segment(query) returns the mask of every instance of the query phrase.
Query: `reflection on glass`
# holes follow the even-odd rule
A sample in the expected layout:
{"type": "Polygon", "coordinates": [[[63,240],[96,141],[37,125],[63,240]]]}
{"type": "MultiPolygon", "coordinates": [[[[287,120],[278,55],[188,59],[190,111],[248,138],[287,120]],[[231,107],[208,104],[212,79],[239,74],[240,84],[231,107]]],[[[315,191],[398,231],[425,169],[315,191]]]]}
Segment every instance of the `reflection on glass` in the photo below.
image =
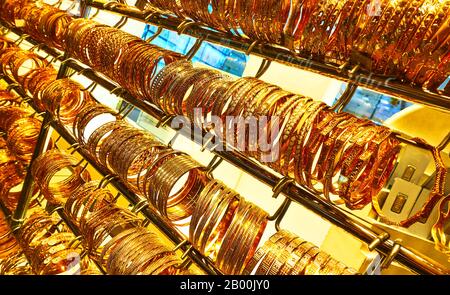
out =
{"type": "MultiPolygon", "coordinates": [[[[200,62],[209,66],[219,69],[237,76],[242,76],[246,65],[247,59],[245,54],[231,49],[204,42],[192,60],[194,62],[200,62]]],[[[156,39],[152,41],[152,44],[162,47],[166,49],[180,53],[185,54],[192,48],[196,40],[195,38],[185,35],[179,35],[175,32],[164,30],[156,39]]],[[[142,37],[144,40],[150,38],[157,31],[157,27],[149,25],[147,25],[144,30],[142,37]]]]}
{"type": "MultiPolygon", "coordinates": [[[[359,117],[368,119],[378,124],[380,124],[400,111],[412,105],[411,103],[365,89],[359,87],[349,103],[342,111],[354,114],[359,117]]],[[[340,97],[346,88],[346,84],[343,84],[341,89],[336,98],[335,101],[340,97]]]]}

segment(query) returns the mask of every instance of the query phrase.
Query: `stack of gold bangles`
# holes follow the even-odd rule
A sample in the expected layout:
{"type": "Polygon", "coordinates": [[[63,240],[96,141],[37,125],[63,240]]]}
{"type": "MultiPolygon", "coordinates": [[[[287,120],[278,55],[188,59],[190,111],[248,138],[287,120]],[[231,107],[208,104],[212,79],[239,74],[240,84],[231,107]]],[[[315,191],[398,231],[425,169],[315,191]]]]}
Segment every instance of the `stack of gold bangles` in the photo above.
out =
{"type": "Polygon", "coordinates": [[[263,246],[258,249],[246,267],[244,273],[248,275],[253,273],[257,275],[353,275],[358,273],[355,270],[334,259],[328,254],[322,251],[311,243],[304,240],[285,230],[281,230],[272,236],[265,242],[263,246]]]}
{"type": "Polygon", "coordinates": [[[6,143],[11,153],[19,160],[25,163],[29,163],[40,131],[41,123],[38,119],[29,116],[32,115],[18,107],[12,106],[0,107],[0,130],[6,133],[6,143]]]}
{"type": "Polygon", "coordinates": [[[382,75],[391,75],[425,87],[435,92],[449,75],[450,62],[448,58],[450,41],[448,37],[450,1],[421,0],[397,1],[384,0],[369,2],[362,0],[319,0],[292,1],[284,0],[236,0],[224,1],[170,0],[148,0],[150,9],[172,13],[182,18],[186,18],[209,25],[214,29],[265,43],[273,43],[282,45],[306,57],[321,61],[342,65],[349,62],[358,64],[368,71],[382,75]]]}
{"type": "Polygon", "coordinates": [[[87,273],[89,274],[100,273],[92,269],[92,265],[82,254],[82,249],[79,244],[75,243],[76,239],[74,235],[68,231],[65,227],[58,227],[58,219],[50,216],[45,212],[40,209],[34,211],[19,230],[18,234],[18,238],[26,256],[29,260],[31,266],[35,274],[82,274],[87,273]]]}
{"type": "MultiPolygon", "coordinates": [[[[196,68],[180,55],[149,44],[134,36],[90,20],[74,20],[50,6],[25,5],[19,0],[0,0],[0,17],[11,24],[23,19],[23,29],[37,39],[59,48],[111,78],[137,97],[148,101],[170,115],[184,115],[207,131],[224,138],[234,135],[228,144],[237,147],[241,135],[248,150],[244,152],[328,199],[359,210],[375,199],[392,170],[401,144],[389,129],[347,114],[336,113],[325,104],[287,91],[252,77],[233,79],[214,70],[196,68]],[[228,125],[214,124],[213,118],[225,119],[229,117],[246,119],[255,117],[268,135],[279,139],[267,148],[252,141],[245,131],[228,125]],[[278,123],[280,130],[272,129],[278,123]]],[[[212,177],[207,169],[187,155],[164,145],[151,135],[126,123],[119,114],[98,104],[81,85],[69,79],[56,80],[56,72],[45,59],[31,52],[25,52],[4,38],[0,40],[0,70],[17,83],[32,97],[37,108],[49,112],[62,124],[70,126],[80,145],[96,162],[109,170],[133,191],[146,198],[161,215],[176,225],[189,225],[189,239],[195,248],[213,261],[226,274],[256,273],[261,274],[351,274],[355,272],[309,243],[286,231],[279,231],[257,250],[268,219],[267,213],[212,177]],[[110,116],[110,120],[88,132],[99,116],[110,116]],[[184,175],[189,176],[180,190],[172,192],[184,175]]],[[[378,24],[365,18],[355,19],[354,14],[362,8],[362,0],[349,0],[338,3],[331,0],[293,2],[283,1],[232,1],[205,14],[206,1],[153,1],[183,17],[195,13],[194,19],[213,24],[222,30],[279,43],[323,59],[340,62],[358,54],[367,55],[378,73],[393,73],[434,89],[448,74],[448,37],[448,24],[434,17],[435,11],[427,10],[416,14],[431,16],[430,29],[417,26],[417,31],[411,32],[409,41],[401,43],[403,26],[394,30],[395,25],[414,23],[413,19],[402,20],[401,14],[394,14],[390,23],[386,17],[395,12],[407,12],[409,6],[403,2],[397,8],[383,0],[378,24]],[[255,17],[250,21],[243,11],[255,9],[255,17]],[[227,19],[234,8],[238,16],[232,22],[227,19]],[[269,12],[266,5],[276,8],[269,12]]],[[[170,274],[182,272],[179,258],[155,236],[142,227],[137,215],[114,204],[115,198],[98,183],[90,182],[90,176],[71,155],[52,150],[40,156],[32,165],[32,174],[42,193],[51,205],[65,205],[65,210],[82,233],[82,243],[89,257],[101,264],[112,274],[170,274]],[[55,175],[64,170],[70,175],[60,182],[54,182],[55,175]]],[[[20,241],[35,273],[44,274],[71,272],[84,263],[73,267],[74,256],[80,256],[82,249],[74,244],[74,236],[64,230],[56,234],[57,222],[42,212],[37,212],[29,218],[20,231],[20,241]]],[[[0,112],[0,125],[11,139],[0,143],[10,149],[2,155],[1,167],[7,176],[0,179],[9,189],[21,181],[14,175],[15,159],[29,161],[39,122],[17,108],[15,100],[8,96],[0,112]]],[[[437,169],[436,186],[423,210],[402,225],[409,225],[426,215],[442,196],[443,165],[439,153],[433,149],[437,169]]],[[[446,1],[435,7],[446,14],[450,2],[446,1]]]]}
{"type": "Polygon", "coordinates": [[[164,274],[176,274],[180,271],[187,271],[179,268],[181,261],[177,255],[163,243],[157,235],[140,226],[142,221],[134,213],[120,208],[114,204],[114,198],[110,191],[101,187],[100,182],[87,182],[70,195],[65,205],[65,210],[69,216],[79,228],[82,233],[82,241],[90,258],[104,266],[108,274],[145,274],[149,275],[164,274]]]}
{"type": "MultiPolygon", "coordinates": [[[[382,75],[389,75],[437,92],[440,85],[444,83],[449,75],[450,61],[447,57],[449,53],[448,25],[450,1],[420,0],[393,2],[389,0],[382,0],[372,3],[362,0],[321,0],[289,1],[267,0],[259,1],[249,0],[220,2],[184,0],[149,0],[155,11],[171,12],[182,18],[188,18],[208,25],[215,29],[262,42],[279,44],[306,57],[340,66],[349,63],[358,64],[365,70],[382,75]]],[[[37,5],[20,0],[2,0],[0,18],[12,25],[18,25],[35,38],[57,48],[65,49],[96,69],[108,73],[110,77],[123,84],[134,94],[144,96],[148,95],[145,84],[153,75],[157,66],[157,61],[162,60],[167,64],[179,58],[174,54],[148,44],[133,36],[89,20],[73,19],[63,11],[46,4],[37,5]],[[135,71],[130,68],[130,64],[136,64],[135,71]]]]}
{"type": "Polygon", "coordinates": [[[72,194],[72,192],[85,182],[90,180],[90,174],[79,165],[77,165],[78,161],[74,156],[55,150],[50,150],[42,154],[33,162],[31,172],[41,192],[50,204],[55,205],[61,205],[65,203],[66,198],[72,194]],[[56,176],[65,177],[61,180],[55,182],[56,176]]]}
{"type": "Polygon", "coordinates": [[[187,116],[193,122],[209,131],[212,122],[215,126],[212,131],[222,139],[230,139],[230,134],[234,134],[234,141],[226,143],[239,148],[239,136],[245,140],[244,153],[266,163],[270,167],[315,191],[324,194],[329,200],[331,193],[339,196],[349,208],[356,209],[367,205],[381,189],[390,173],[399,150],[399,143],[392,135],[388,128],[376,125],[367,120],[359,119],[349,114],[333,112],[326,104],[285,91],[278,87],[254,78],[243,78],[233,81],[214,70],[194,68],[190,61],[180,61],[171,64],[162,69],[152,82],[151,88],[153,94],[150,101],[167,113],[187,116]],[[240,134],[237,125],[217,124],[207,119],[215,117],[224,121],[231,116],[244,119],[253,118],[268,118],[262,124],[265,131],[275,139],[277,134],[281,134],[280,139],[272,144],[271,150],[279,153],[272,153],[251,140],[248,134],[240,134]],[[280,130],[272,130],[273,123],[278,123],[280,130]]]}
{"type": "Polygon", "coordinates": [[[2,261],[9,257],[21,252],[21,249],[18,243],[10,229],[6,219],[3,213],[0,212],[0,261],[2,261]]]}
{"type": "Polygon", "coordinates": [[[139,38],[118,29],[112,28],[89,20],[79,19],[71,22],[67,28],[66,33],[66,52],[92,67],[92,68],[105,74],[135,95],[139,97],[150,97],[149,85],[162,62],[166,65],[181,58],[181,55],[147,43],[139,38]]]}
{"type": "MultiPolygon", "coordinates": [[[[0,106],[0,130],[4,135],[0,140],[0,198],[4,203],[7,208],[13,211],[16,208],[20,194],[19,188],[23,181],[25,176],[25,169],[31,159],[37,140],[42,122],[34,118],[30,117],[31,114],[19,107],[18,98],[6,91],[0,91],[0,105],[7,105],[5,106],[0,106]]],[[[33,199],[31,206],[35,205],[33,199]]]]}
{"type": "MultiPolygon", "coordinates": [[[[42,100],[42,92],[50,83],[56,81],[57,71],[43,59],[35,53],[25,51],[15,46],[10,46],[3,50],[0,49],[0,71],[11,79],[20,84],[23,88],[34,100],[36,107],[41,111],[45,110],[42,100]],[[23,67],[24,63],[27,67],[23,67]]],[[[67,97],[65,101],[67,104],[67,97]]]]}
{"type": "Polygon", "coordinates": [[[186,154],[172,149],[164,145],[146,132],[132,127],[124,121],[114,119],[118,117],[114,111],[99,105],[93,105],[83,109],[76,117],[73,129],[79,141],[92,156],[102,165],[108,168],[117,175],[133,190],[145,196],[158,211],[174,223],[185,224],[186,220],[193,212],[195,203],[199,193],[203,188],[208,178],[206,169],[186,154]],[[97,117],[106,114],[110,115],[112,120],[103,124],[94,130],[90,135],[86,136],[85,127],[97,117]],[[177,183],[186,174],[187,179],[182,187],[177,191],[172,191],[177,183]]]}
{"type": "Polygon", "coordinates": [[[42,91],[40,96],[40,100],[45,109],[49,112],[63,124],[68,125],[72,124],[77,114],[85,107],[94,102],[94,100],[89,91],[82,90],[83,86],[70,79],[60,79],[52,82],[45,86],[42,91]]]}
{"type": "Polygon", "coordinates": [[[241,274],[245,266],[253,255],[263,233],[268,220],[268,214],[257,206],[247,201],[238,194],[217,180],[212,180],[201,193],[190,224],[190,230],[189,235],[191,241],[196,248],[206,256],[212,259],[219,268],[226,274],[241,274]]]}
{"type": "Polygon", "coordinates": [[[12,93],[6,90],[0,90],[0,107],[15,106],[19,106],[21,98],[12,94],[12,93]]]}
{"type": "Polygon", "coordinates": [[[48,62],[43,58],[39,56],[32,52],[21,50],[16,47],[11,47],[6,49],[2,50],[2,54],[0,58],[0,64],[2,72],[16,82],[22,84],[25,77],[33,70],[37,68],[41,68],[46,67],[48,62]]]}
{"type": "Polygon", "coordinates": [[[50,46],[55,47],[62,50],[65,42],[64,37],[65,30],[68,24],[72,21],[72,17],[65,11],[59,9],[47,4],[42,4],[36,7],[35,3],[30,3],[30,4],[19,6],[20,8],[15,15],[15,19],[20,19],[23,24],[22,29],[27,31],[29,35],[40,42],[46,43],[50,46]]]}
{"type": "Polygon", "coordinates": [[[9,257],[0,261],[0,275],[29,275],[34,274],[31,267],[24,254],[22,253],[16,253],[9,257]]]}
{"type": "Polygon", "coordinates": [[[141,227],[135,227],[124,231],[117,235],[106,244],[101,254],[102,260],[109,274],[144,275],[169,275],[179,273],[179,267],[182,261],[179,258],[172,250],[162,243],[157,235],[141,227]]]}

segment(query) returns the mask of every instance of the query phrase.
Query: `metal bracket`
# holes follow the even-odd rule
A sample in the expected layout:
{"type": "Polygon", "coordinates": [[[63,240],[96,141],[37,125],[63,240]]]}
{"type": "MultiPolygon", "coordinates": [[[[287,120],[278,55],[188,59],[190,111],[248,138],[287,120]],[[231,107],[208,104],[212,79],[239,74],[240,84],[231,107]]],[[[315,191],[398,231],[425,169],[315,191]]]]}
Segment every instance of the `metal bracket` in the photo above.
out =
{"type": "Polygon", "coordinates": [[[117,29],[121,29],[127,22],[128,21],[128,17],[124,16],[122,16],[122,17],[113,27],[117,29]]]}
{"type": "Polygon", "coordinates": [[[274,186],[272,190],[274,193],[272,197],[273,198],[277,198],[278,196],[282,191],[285,186],[291,183],[294,183],[295,181],[295,180],[291,178],[286,176],[286,177],[281,178],[278,183],[274,186]]]}
{"type": "MultiPolygon", "coordinates": [[[[69,57],[69,58],[64,59],[66,60],[61,61],[60,66],[61,64],[61,66],[66,64],[66,63],[70,61],[75,62],[75,61],[74,59],[69,57]]],[[[75,72],[68,77],[72,77],[76,72],[77,74],[77,71],[73,71],[75,72]]]]}
{"type": "Polygon", "coordinates": [[[260,67],[255,75],[255,78],[259,79],[260,78],[266,73],[270,66],[272,62],[272,60],[268,59],[263,59],[263,61],[261,63],[260,67]]]}
{"type": "Polygon", "coordinates": [[[47,208],[45,208],[49,215],[51,215],[56,212],[60,210],[63,210],[63,207],[60,205],[55,206],[51,205],[48,202],[46,207],[47,208]]]}
{"type": "Polygon", "coordinates": [[[118,176],[112,175],[113,174],[109,174],[105,176],[100,182],[98,186],[98,188],[105,188],[109,183],[115,179],[118,179],[118,176]]]}
{"type": "Polygon", "coordinates": [[[159,15],[161,13],[154,11],[150,12],[144,19],[144,20],[146,23],[150,21],[150,19],[154,17],[155,15],[159,15]]]}
{"type": "Polygon", "coordinates": [[[160,119],[156,125],[156,128],[164,127],[169,122],[177,116],[174,115],[166,115],[164,116],[160,119]]]}
{"type": "Polygon", "coordinates": [[[256,40],[255,41],[251,43],[245,53],[247,56],[251,54],[251,53],[255,47],[256,45],[260,44],[260,41],[256,40]]]}
{"type": "Polygon", "coordinates": [[[344,92],[332,107],[331,110],[337,112],[341,112],[348,104],[352,98],[356,91],[358,87],[355,83],[349,83],[346,88],[344,92]]]}
{"type": "Polygon", "coordinates": [[[202,38],[197,39],[193,46],[192,47],[186,55],[185,57],[190,61],[195,55],[201,47],[205,39],[205,37],[200,37],[202,38]]]}
{"type": "Polygon", "coordinates": [[[368,247],[370,251],[374,251],[379,245],[390,238],[390,237],[389,233],[385,232],[384,232],[380,234],[368,245],[368,247]]]}
{"type": "Polygon", "coordinates": [[[31,36],[27,34],[23,34],[13,43],[16,44],[18,46],[26,39],[31,36]]]}
{"type": "Polygon", "coordinates": [[[119,191],[113,199],[112,202],[115,203],[116,203],[119,198],[121,195],[122,195],[119,191]]]}
{"type": "Polygon", "coordinates": [[[54,121],[51,117],[48,122],[44,125],[42,125],[43,130],[44,129],[48,129],[53,123],[54,121]]]}
{"type": "Polygon", "coordinates": [[[147,219],[142,220],[141,226],[144,227],[146,227],[151,224],[151,221],[150,220],[146,218],[147,219]]]}
{"type": "MultiPolygon", "coordinates": [[[[277,231],[280,231],[281,229],[280,225],[282,220],[287,212],[292,202],[292,200],[288,198],[285,198],[285,199],[281,205],[277,210],[272,216],[268,216],[267,219],[270,221],[275,221],[275,227],[277,231]]],[[[284,177],[273,187],[272,191],[275,193],[271,196],[276,199],[282,191],[285,186],[289,184],[294,182],[294,179],[293,179],[289,177],[284,177]]]]}
{"type": "Polygon", "coordinates": [[[339,73],[342,73],[348,65],[349,63],[348,61],[338,67],[337,69],[339,73]]]}
{"type": "Polygon", "coordinates": [[[148,201],[144,199],[143,199],[138,202],[132,207],[131,211],[136,214],[143,210],[145,208],[149,205],[148,201]]]}
{"type": "Polygon", "coordinates": [[[162,27],[157,27],[157,31],[149,38],[145,40],[145,42],[150,43],[154,40],[162,33],[163,29],[162,27]]]}
{"type": "Polygon", "coordinates": [[[393,248],[392,249],[388,256],[384,259],[381,265],[381,269],[385,269],[389,267],[399,252],[401,248],[401,242],[403,242],[399,239],[396,239],[394,242],[393,248]]]}
{"type": "Polygon", "coordinates": [[[97,16],[99,14],[100,10],[101,9],[97,9],[95,13],[87,18],[90,20],[91,20],[97,16]]]}
{"type": "Polygon", "coordinates": [[[65,56],[63,55],[65,54],[60,54],[56,56],[55,56],[51,59],[48,61],[47,66],[48,66],[57,60],[65,56]]]}
{"type": "MultiPolygon", "coordinates": [[[[216,136],[211,136],[209,139],[204,142],[200,150],[202,152],[204,152],[207,148],[208,146],[215,137],[216,136]]],[[[213,147],[208,150],[213,151],[214,151],[217,146],[219,146],[219,143],[215,143],[215,145],[213,145],[213,147]]]]}
{"type": "Polygon", "coordinates": [[[110,94],[113,94],[119,97],[122,97],[126,91],[127,90],[120,86],[119,86],[115,88],[110,91],[110,94]],[[117,91],[118,93],[118,94],[116,93],[117,91]]]}
{"type": "Polygon", "coordinates": [[[71,145],[67,148],[67,151],[71,151],[70,154],[72,155],[80,149],[81,147],[80,143],[75,143],[71,145]]]}
{"type": "Polygon", "coordinates": [[[383,258],[380,253],[376,251],[376,248],[382,243],[389,239],[390,237],[389,233],[383,232],[376,237],[368,246],[369,251],[374,255],[375,255],[371,263],[367,267],[366,274],[371,275],[376,275],[381,274],[381,270],[388,268],[391,264],[399,252],[401,248],[401,239],[396,239],[393,246],[391,252],[387,256],[383,258]]]}
{"type": "Polygon", "coordinates": [[[97,86],[99,84],[95,82],[92,82],[90,85],[83,89],[80,90],[82,91],[86,91],[93,92],[97,86]]]}
{"type": "Polygon", "coordinates": [[[175,246],[175,248],[171,251],[173,252],[177,251],[179,249],[183,246],[187,244],[189,241],[186,239],[182,241],[182,242],[175,246]]]}
{"type": "Polygon", "coordinates": [[[109,1],[111,2],[107,2],[103,4],[103,8],[106,9],[112,9],[119,5],[119,3],[114,1],[109,1]]]}
{"type": "MultiPolygon", "coordinates": [[[[192,245],[189,245],[182,255],[181,257],[182,261],[179,265],[176,266],[177,269],[183,269],[189,267],[189,266],[192,262],[190,258],[188,256],[190,252],[194,249],[192,245]]],[[[185,245],[187,241],[185,240],[180,244],[176,246],[174,251],[175,251],[180,247],[183,245],[185,245]]]]}
{"type": "Polygon", "coordinates": [[[37,44],[33,46],[28,50],[31,52],[35,52],[33,51],[37,49],[38,51],[44,46],[46,45],[44,43],[40,43],[38,44],[37,44]]]}
{"type": "Polygon", "coordinates": [[[192,26],[197,25],[197,26],[202,24],[191,20],[186,20],[182,22],[178,25],[178,26],[176,30],[179,35],[183,34],[186,29],[192,26]]]}
{"type": "Polygon", "coordinates": [[[79,235],[80,236],[77,236],[70,241],[67,246],[68,246],[68,248],[77,248],[81,243],[81,239],[82,241],[83,236],[79,235]],[[77,242],[80,242],[74,247],[72,246],[77,242]]]}
{"type": "Polygon", "coordinates": [[[6,88],[7,91],[11,91],[11,89],[18,87],[20,87],[20,85],[16,83],[11,83],[13,84],[9,84],[6,88]]]}
{"type": "Polygon", "coordinates": [[[449,132],[440,143],[436,148],[437,148],[437,150],[441,151],[445,149],[448,145],[450,142],[450,132],[449,132]]]}
{"type": "Polygon", "coordinates": [[[224,159],[217,155],[214,155],[213,159],[211,160],[206,168],[206,174],[210,177],[212,178],[212,174],[215,169],[222,163],[224,159]]]}

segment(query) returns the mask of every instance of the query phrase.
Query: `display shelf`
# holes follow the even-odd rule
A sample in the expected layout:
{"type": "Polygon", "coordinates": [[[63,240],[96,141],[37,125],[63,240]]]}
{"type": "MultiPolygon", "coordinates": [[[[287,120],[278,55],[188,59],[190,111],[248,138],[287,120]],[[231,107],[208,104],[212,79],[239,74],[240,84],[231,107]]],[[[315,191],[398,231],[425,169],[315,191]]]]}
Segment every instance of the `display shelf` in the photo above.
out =
{"type": "MultiPolygon", "coordinates": [[[[216,268],[211,261],[205,258],[200,252],[190,247],[190,243],[186,243],[186,237],[165,219],[155,210],[149,206],[146,201],[144,206],[140,211],[143,215],[157,227],[176,245],[183,244],[180,248],[184,251],[189,251],[188,256],[208,274],[221,274],[221,271],[216,268]]],[[[130,190],[128,188],[122,181],[117,178],[113,178],[110,182],[132,205],[143,204],[143,199],[130,190]]],[[[78,145],[77,140],[73,136],[64,126],[60,125],[57,121],[50,117],[49,121],[47,125],[43,125],[45,129],[52,127],[69,145],[74,146],[78,145]]],[[[87,152],[81,148],[76,148],[77,152],[96,170],[105,177],[112,176],[108,169],[97,164],[87,152]]],[[[28,102],[33,109],[37,110],[23,89],[19,86],[14,86],[15,89],[22,98],[28,98],[28,102]]],[[[16,214],[21,216],[25,214],[28,206],[23,205],[14,212],[16,214]]],[[[8,84],[13,85],[13,81],[6,77],[2,77],[8,84]]],[[[67,220],[67,218],[63,218],[60,211],[58,212],[63,220],[67,220]]]]}
{"type": "Polygon", "coordinates": [[[144,12],[134,7],[128,7],[124,5],[114,4],[105,5],[107,2],[96,0],[82,0],[81,3],[87,7],[83,9],[91,7],[116,13],[120,15],[173,31],[180,32],[181,27],[183,29],[182,33],[199,39],[243,52],[253,54],[263,58],[312,72],[359,86],[381,93],[412,102],[450,112],[450,97],[428,91],[416,86],[400,82],[391,77],[384,77],[354,69],[347,69],[334,65],[316,61],[292,52],[282,47],[274,45],[255,43],[250,40],[217,31],[204,25],[196,24],[186,26],[186,20],[178,18],[173,16],[150,12],[144,12]]]}
{"type": "MultiPolygon", "coordinates": [[[[177,245],[183,243],[181,250],[185,251],[189,249],[189,244],[185,243],[186,239],[181,232],[177,230],[166,220],[162,217],[152,208],[147,206],[141,210],[142,214],[162,231],[170,240],[177,245]]],[[[26,213],[30,199],[30,194],[32,187],[32,180],[31,173],[27,173],[28,183],[24,188],[30,188],[27,190],[23,190],[18,207],[14,214],[13,221],[14,230],[17,230],[20,226],[26,213]]],[[[221,274],[221,271],[214,266],[211,261],[206,259],[196,250],[191,248],[188,256],[208,274],[221,274]]],[[[76,140],[65,127],[58,125],[47,112],[44,116],[43,126],[51,127],[71,145],[77,144],[76,140]]],[[[138,204],[142,203],[142,199],[129,189],[120,180],[114,179],[109,182],[132,204],[138,204]]],[[[94,160],[87,153],[80,149],[78,153],[89,162],[90,165],[95,168],[98,172],[104,176],[110,176],[109,172],[106,168],[98,166],[94,160]]],[[[5,80],[9,85],[13,85],[15,90],[23,97],[27,97],[25,91],[6,76],[1,76],[0,78],[5,80]]],[[[48,128],[42,128],[37,146],[43,146],[45,142],[43,134],[48,132],[48,128]]],[[[41,49],[49,51],[49,55],[58,56],[63,60],[63,56],[52,48],[47,47],[41,49]]],[[[28,102],[36,112],[36,108],[32,103],[29,97],[28,102]]],[[[37,156],[42,153],[36,148],[35,152],[37,156]]],[[[11,29],[17,34],[22,34],[16,30],[11,29]]],[[[32,40],[28,40],[33,44],[38,44],[32,40]]]]}
{"type": "MultiPolygon", "coordinates": [[[[282,192],[288,198],[304,206],[368,244],[372,243],[384,231],[362,221],[350,215],[345,211],[321,198],[305,188],[293,183],[289,183],[283,187],[282,192]]],[[[235,151],[218,151],[212,150],[212,153],[224,159],[235,166],[245,171],[269,186],[274,187],[281,182],[284,178],[266,169],[258,163],[235,151]]],[[[450,272],[447,268],[434,261],[430,260],[425,256],[417,253],[407,247],[402,246],[396,258],[399,262],[411,269],[419,273],[426,273],[441,274],[450,272]]],[[[107,90],[110,91],[117,89],[117,85],[104,78],[89,68],[84,66],[73,60],[67,60],[66,64],[87,78],[97,83],[107,90]]],[[[124,90],[120,96],[128,103],[133,105],[160,121],[168,119],[163,112],[152,105],[146,102],[136,99],[124,90]]],[[[395,243],[393,240],[387,239],[376,248],[385,255],[389,254],[393,248],[395,243]]],[[[189,138],[198,144],[202,145],[202,138],[193,138],[189,136],[189,138]]]]}
{"type": "MultiPolygon", "coordinates": [[[[323,217],[330,222],[342,228],[367,244],[374,244],[374,241],[380,240],[375,248],[386,256],[391,254],[397,243],[390,239],[379,239],[380,235],[386,232],[372,227],[372,225],[353,217],[339,207],[334,206],[305,188],[293,183],[289,183],[283,187],[282,192],[290,199],[302,205],[323,217]]],[[[237,167],[242,169],[268,185],[274,187],[284,179],[278,175],[266,169],[259,164],[237,152],[223,152],[212,150],[213,153],[226,160],[237,167]]],[[[437,262],[404,246],[400,246],[398,254],[394,257],[397,261],[418,273],[433,274],[448,274],[449,270],[437,262]]],[[[95,72],[73,60],[63,57],[55,50],[48,48],[50,54],[54,53],[56,57],[66,65],[80,72],[85,76],[110,91],[119,87],[95,72]]],[[[168,119],[159,109],[147,103],[137,99],[123,90],[121,97],[126,101],[137,107],[162,122],[168,119]]],[[[125,196],[135,204],[140,201],[139,197],[132,193],[119,181],[113,179],[112,184],[125,196]]],[[[75,144],[76,140],[64,127],[52,121],[51,126],[67,141],[71,144],[75,144]]],[[[163,226],[166,222],[147,206],[141,212],[152,221],[158,222],[163,226]]],[[[162,228],[169,237],[176,243],[181,243],[183,240],[180,234],[170,226],[162,228]]],[[[204,258],[195,251],[189,252],[192,259],[200,265],[204,264],[204,258]]],[[[95,165],[81,149],[77,151],[93,165],[95,165]]],[[[105,176],[108,172],[99,167],[94,166],[105,176]]],[[[190,138],[197,143],[202,144],[201,138],[190,138]]]]}

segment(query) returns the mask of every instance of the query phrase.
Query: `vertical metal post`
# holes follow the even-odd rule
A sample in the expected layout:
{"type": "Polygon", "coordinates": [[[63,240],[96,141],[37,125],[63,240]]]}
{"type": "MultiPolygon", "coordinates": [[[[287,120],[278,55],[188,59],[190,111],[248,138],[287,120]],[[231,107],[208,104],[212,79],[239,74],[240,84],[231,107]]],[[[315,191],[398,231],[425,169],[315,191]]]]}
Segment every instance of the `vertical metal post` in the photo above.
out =
{"type": "Polygon", "coordinates": [[[50,114],[46,113],[44,117],[36,146],[30,163],[27,168],[27,171],[22,188],[22,191],[18,203],[17,207],[12,218],[12,231],[15,231],[20,228],[23,222],[31,200],[33,189],[33,181],[31,172],[31,168],[32,164],[37,157],[42,153],[45,148],[49,132],[49,123],[51,119],[50,114]]]}
{"type": "MultiPolygon", "coordinates": [[[[28,167],[22,188],[22,191],[18,203],[17,207],[12,217],[12,231],[18,230],[21,226],[23,222],[31,200],[34,185],[33,184],[33,180],[31,172],[31,167],[37,157],[42,154],[46,147],[46,144],[51,133],[49,132],[50,124],[52,117],[49,113],[45,113],[38,138],[34,152],[32,158],[28,167]]],[[[60,79],[66,77],[68,67],[63,62],[60,67],[57,75],[57,79],[60,79]]],[[[68,57],[64,54],[64,60],[68,57]]]]}

